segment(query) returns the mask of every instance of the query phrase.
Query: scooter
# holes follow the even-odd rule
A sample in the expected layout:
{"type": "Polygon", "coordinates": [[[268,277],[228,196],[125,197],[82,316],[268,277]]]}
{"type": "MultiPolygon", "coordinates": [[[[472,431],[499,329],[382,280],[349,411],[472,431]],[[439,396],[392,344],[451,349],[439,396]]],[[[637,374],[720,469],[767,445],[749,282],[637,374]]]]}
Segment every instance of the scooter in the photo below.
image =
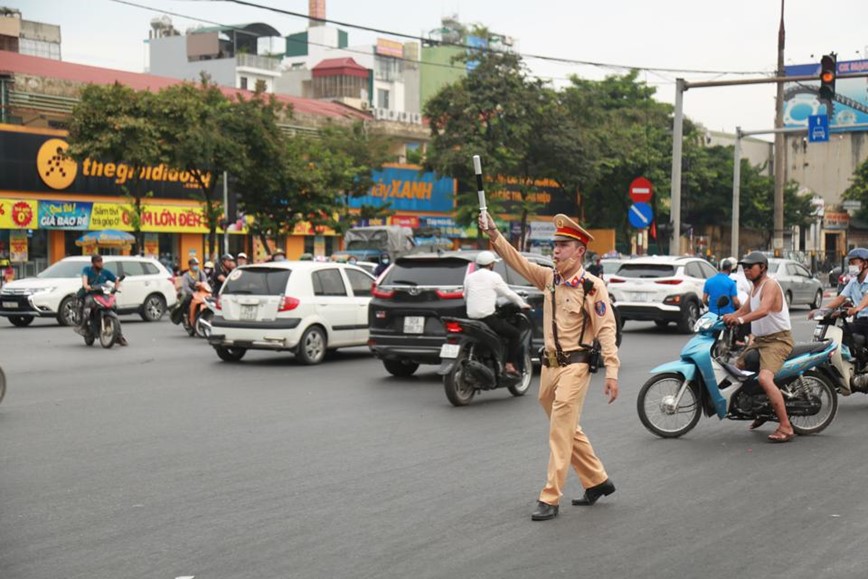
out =
{"type": "MultiPolygon", "coordinates": [[[[651,370],[654,375],[642,387],[638,395],[637,408],[641,422],[649,431],[663,438],[675,438],[686,434],[696,426],[702,414],[735,420],[777,420],[768,398],[758,383],[758,354],[752,350],[745,358],[745,371],[731,363],[739,352],[736,340],[736,330],[725,325],[721,315],[706,312],[694,325],[695,336],[683,347],[679,360],[664,364],[651,370]]],[[[831,424],[837,414],[837,393],[825,366],[838,350],[838,342],[828,339],[806,344],[797,344],[774,379],[783,395],[788,415],[796,433],[802,435],[819,433],[831,424]]],[[[729,302],[724,296],[717,305],[724,308],[729,302]]]]}
{"type": "Polygon", "coordinates": [[[442,317],[448,338],[440,350],[441,364],[438,373],[443,376],[444,389],[449,402],[455,406],[464,406],[470,403],[478,391],[505,387],[516,397],[523,396],[529,389],[532,377],[531,342],[532,325],[529,318],[517,305],[509,303],[498,308],[496,314],[520,329],[521,357],[517,364],[518,376],[506,373],[505,367],[508,350],[503,340],[482,321],[462,318],[442,317]]]}
{"type": "Polygon", "coordinates": [[[189,336],[197,335],[206,339],[210,333],[210,322],[213,317],[214,313],[213,307],[209,305],[208,300],[210,300],[212,291],[210,285],[206,282],[196,282],[187,315],[183,316],[182,323],[185,330],[189,336]]]}
{"type": "MultiPolygon", "coordinates": [[[[116,310],[116,295],[119,291],[116,286],[113,287],[106,283],[93,289],[90,294],[93,298],[93,304],[90,310],[88,319],[85,324],[83,337],[86,345],[91,346],[98,337],[101,347],[108,349],[112,347],[120,335],[120,322],[116,310]]],[[[121,282],[126,276],[119,276],[117,284],[121,282]]]]}
{"type": "Polygon", "coordinates": [[[818,342],[831,340],[842,345],[832,356],[826,368],[827,373],[832,380],[839,394],[848,396],[855,392],[868,393],[868,346],[864,335],[853,333],[850,324],[847,320],[847,310],[853,305],[848,301],[838,308],[822,308],[813,313],[812,319],[817,322],[813,335],[813,339],[818,342]]]}

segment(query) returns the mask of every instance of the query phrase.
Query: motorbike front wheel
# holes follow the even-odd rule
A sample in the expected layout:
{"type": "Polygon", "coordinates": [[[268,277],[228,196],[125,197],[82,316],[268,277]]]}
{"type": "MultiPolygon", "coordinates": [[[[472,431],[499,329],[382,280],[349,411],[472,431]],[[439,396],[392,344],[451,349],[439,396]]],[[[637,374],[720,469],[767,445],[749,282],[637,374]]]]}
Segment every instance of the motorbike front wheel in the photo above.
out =
{"type": "Polygon", "coordinates": [[[2,368],[0,368],[0,401],[1,403],[5,395],[6,389],[6,382],[5,375],[2,370],[2,368]]]}
{"type": "Polygon", "coordinates": [[[101,347],[108,349],[112,347],[115,343],[119,334],[119,321],[115,317],[106,315],[101,318],[100,323],[100,328],[99,339],[101,347]]]}
{"type": "Polygon", "coordinates": [[[685,434],[694,428],[700,419],[702,407],[696,390],[691,384],[686,388],[680,401],[676,407],[676,398],[684,380],[682,375],[675,373],[665,373],[654,376],[645,383],[640,390],[637,402],[637,408],[640,419],[643,425],[654,434],[663,438],[676,438],[685,434]]]}
{"type": "Polygon", "coordinates": [[[204,309],[197,315],[196,320],[195,332],[199,337],[207,339],[211,333],[211,321],[213,318],[214,312],[209,309],[204,309]]]}
{"type": "Polygon", "coordinates": [[[443,377],[444,388],[447,398],[452,405],[458,407],[468,405],[474,397],[476,392],[475,388],[468,384],[464,376],[464,367],[462,363],[462,358],[456,361],[452,370],[443,377]]]}
{"type": "Polygon", "coordinates": [[[790,416],[789,418],[795,432],[800,435],[807,435],[819,433],[831,424],[836,416],[838,407],[837,394],[834,387],[824,375],[811,371],[804,374],[801,379],[801,386],[798,379],[794,384],[796,396],[818,401],[820,405],[820,409],[817,414],[809,416],[790,416]]]}

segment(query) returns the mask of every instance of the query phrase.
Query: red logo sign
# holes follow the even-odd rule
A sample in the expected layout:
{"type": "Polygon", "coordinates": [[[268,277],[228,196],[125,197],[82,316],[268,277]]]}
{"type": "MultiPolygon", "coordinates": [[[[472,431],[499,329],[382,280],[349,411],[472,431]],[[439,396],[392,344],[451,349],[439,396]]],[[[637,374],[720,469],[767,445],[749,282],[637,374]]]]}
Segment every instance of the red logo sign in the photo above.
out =
{"type": "Polygon", "coordinates": [[[631,182],[629,189],[630,198],[634,203],[643,202],[649,202],[651,199],[653,191],[652,183],[647,179],[643,177],[638,177],[631,182]]]}
{"type": "Polygon", "coordinates": [[[33,213],[30,205],[24,202],[18,202],[13,205],[12,210],[12,219],[15,225],[19,227],[27,227],[33,221],[33,213]]]}

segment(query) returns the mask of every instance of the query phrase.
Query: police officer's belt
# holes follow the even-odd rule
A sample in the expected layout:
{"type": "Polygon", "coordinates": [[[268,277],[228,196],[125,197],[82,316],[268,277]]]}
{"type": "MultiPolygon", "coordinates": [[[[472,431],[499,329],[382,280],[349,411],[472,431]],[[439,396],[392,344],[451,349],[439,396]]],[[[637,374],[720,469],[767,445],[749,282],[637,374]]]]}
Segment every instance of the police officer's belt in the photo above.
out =
{"type": "Polygon", "coordinates": [[[571,364],[584,363],[589,363],[591,352],[584,350],[578,350],[569,352],[560,352],[559,356],[557,352],[552,352],[544,351],[540,362],[546,367],[563,367],[571,364]]]}

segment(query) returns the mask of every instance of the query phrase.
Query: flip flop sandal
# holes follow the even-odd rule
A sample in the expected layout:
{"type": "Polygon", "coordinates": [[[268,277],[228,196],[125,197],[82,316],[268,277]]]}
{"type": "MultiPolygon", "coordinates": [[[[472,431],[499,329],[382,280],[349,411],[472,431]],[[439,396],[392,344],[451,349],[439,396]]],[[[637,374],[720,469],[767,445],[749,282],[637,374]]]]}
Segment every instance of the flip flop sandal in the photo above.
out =
{"type": "Polygon", "coordinates": [[[795,432],[787,434],[777,429],[773,434],[769,435],[768,438],[769,442],[774,443],[783,443],[791,441],[795,436],[795,432]]]}
{"type": "Polygon", "coordinates": [[[760,427],[765,424],[769,420],[766,418],[758,418],[753,421],[749,427],[749,430],[754,430],[760,427]]]}

